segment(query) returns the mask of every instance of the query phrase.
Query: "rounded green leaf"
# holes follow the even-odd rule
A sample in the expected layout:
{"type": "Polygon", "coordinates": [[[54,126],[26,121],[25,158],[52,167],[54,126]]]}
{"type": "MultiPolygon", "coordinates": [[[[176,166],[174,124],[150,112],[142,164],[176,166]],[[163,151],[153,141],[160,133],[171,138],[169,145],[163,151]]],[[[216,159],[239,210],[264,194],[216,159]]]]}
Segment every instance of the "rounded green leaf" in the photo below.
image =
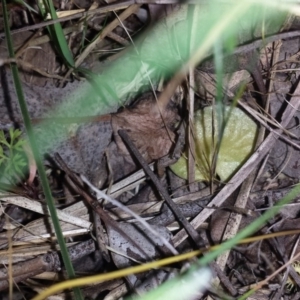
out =
{"type": "MultiPolygon", "coordinates": [[[[228,181],[232,176],[241,166],[251,154],[255,144],[257,132],[257,125],[251,118],[238,108],[224,107],[224,120],[227,120],[221,143],[220,149],[217,157],[216,172],[222,181],[228,181]]],[[[195,179],[209,181],[213,155],[219,138],[218,121],[219,118],[216,111],[214,115],[211,106],[196,112],[194,117],[196,158],[195,179]],[[211,137],[214,131],[214,139],[211,137]]],[[[172,171],[178,176],[187,179],[187,158],[184,154],[175,164],[171,166],[172,171]]]]}

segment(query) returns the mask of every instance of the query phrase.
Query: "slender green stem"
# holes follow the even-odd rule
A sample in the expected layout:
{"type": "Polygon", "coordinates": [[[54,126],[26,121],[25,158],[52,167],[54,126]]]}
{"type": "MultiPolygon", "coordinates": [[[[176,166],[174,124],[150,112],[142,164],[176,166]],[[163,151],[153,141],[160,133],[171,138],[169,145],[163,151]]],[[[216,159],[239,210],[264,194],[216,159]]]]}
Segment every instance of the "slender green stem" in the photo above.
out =
{"type": "MultiPolygon", "coordinates": [[[[48,182],[47,178],[42,161],[41,157],[38,150],[37,143],[35,139],[33,129],[27,107],[18,71],[16,64],[11,64],[11,66],[16,92],[24,122],[24,124],[28,137],[29,141],[37,166],[38,171],[48,207],[55,231],[57,238],[61,251],[62,256],[66,269],[69,278],[75,278],[75,274],[68,252],[64,239],[58,218],[54,202],[48,182]]],[[[8,20],[8,14],[7,9],[6,0],[3,0],[2,3],[4,22],[5,31],[8,49],[10,57],[14,59],[14,53],[12,40],[11,38],[8,20]]],[[[79,288],[74,288],[74,292],[76,299],[83,299],[81,292],[79,288]]]]}

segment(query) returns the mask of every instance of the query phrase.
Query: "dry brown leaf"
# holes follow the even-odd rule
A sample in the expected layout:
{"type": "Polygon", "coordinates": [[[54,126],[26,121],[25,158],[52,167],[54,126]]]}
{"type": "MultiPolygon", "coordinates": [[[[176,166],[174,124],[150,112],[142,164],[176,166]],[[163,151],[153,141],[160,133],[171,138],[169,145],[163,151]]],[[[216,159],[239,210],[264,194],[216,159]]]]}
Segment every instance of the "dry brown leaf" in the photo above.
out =
{"type": "Polygon", "coordinates": [[[124,144],[117,131],[121,129],[128,131],[129,136],[146,160],[150,162],[168,154],[172,145],[172,140],[174,140],[175,135],[172,129],[177,119],[177,110],[170,104],[165,111],[159,111],[158,106],[154,99],[153,95],[148,93],[132,108],[125,109],[121,112],[112,116],[112,124],[115,140],[119,150],[124,155],[129,155],[127,148],[124,144]]]}

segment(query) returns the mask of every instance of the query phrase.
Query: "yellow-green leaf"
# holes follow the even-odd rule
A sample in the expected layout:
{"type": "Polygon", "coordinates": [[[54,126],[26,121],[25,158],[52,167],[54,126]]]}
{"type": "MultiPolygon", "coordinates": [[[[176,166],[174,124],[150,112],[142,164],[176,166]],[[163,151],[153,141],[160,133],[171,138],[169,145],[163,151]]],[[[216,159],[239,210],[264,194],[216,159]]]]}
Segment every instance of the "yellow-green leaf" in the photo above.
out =
{"type": "MultiPolygon", "coordinates": [[[[257,132],[257,125],[248,115],[238,108],[225,107],[225,120],[228,118],[220,146],[216,167],[216,172],[222,181],[228,181],[232,175],[236,172],[251,154],[255,144],[257,132]]],[[[213,154],[215,150],[218,139],[218,117],[216,111],[214,118],[212,115],[212,107],[207,107],[204,109],[196,112],[194,118],[194,122],[196,138],[195,142],[196,148],[196,162],[195,179],[208,181],[210,178],[210,170],[212,163],[213,154]],[[213,126],[215,134],[214,139],[212,138],[213,126]]],[[[187,168],[188,162],[184,154],[171,168],[174,173],[180,177],[187,179],[187,168]]]]}

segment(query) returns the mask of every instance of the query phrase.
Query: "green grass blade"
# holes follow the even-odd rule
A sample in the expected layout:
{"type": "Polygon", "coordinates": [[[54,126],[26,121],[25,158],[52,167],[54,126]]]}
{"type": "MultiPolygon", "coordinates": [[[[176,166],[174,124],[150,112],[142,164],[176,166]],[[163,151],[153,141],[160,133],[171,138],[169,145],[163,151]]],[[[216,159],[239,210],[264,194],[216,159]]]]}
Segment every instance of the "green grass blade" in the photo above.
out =
{"type": "Polygon", "coordinates": [[[219,248],[214,251],[205,254],[204,258],[199,259],[199,264],[204,266],[216,258],[225,251],[230,249],[234,246],[241,240],[251,235],[264,225],[269,219],[273,217],[279,212],[282,207],[290,202],[297,197],[300,193],[300,184],[298,184],[284,197],[271,209],[267,211],[261,216],[248,226],[242,230],[233,238],[223,243],[219,248]]]}
{"type": "MultiPolygon", "coordinates": [[[[75,65],[72,53],[69,48],[60,23],[56,23],[47,27],[51,38],[55,44],[55,46],[59,52],[66,64],[70,67],[75,68],[75,65]]],[[[51,0],[39,0],[38,3],[39,8],[42,15],[45,20],[49,14],[54,21],[55,20],[57,19],[57,15],[55,9],[51,0]]]]}
{"type": "Polygon", "coordinates": [[[37,14],[38,14],[38,12],[24,1],[22,0],[15,0],[12,2],[14,2],[21,5],[26,7],[28,10],[33,12],[37,14]]]}
{"type": "MultiPolygon", "coordinates": [[[[18,98],[19,104],[23,118],[25,127],[28,137],[29,141],[37,166],[38,171],[48,207],[55,231],[67,273],[69,278],[75,278],[75,274],[68,252],[61,229],[56,210],[54,202],[49,185],[46,174],[38,148],[30,118],[26,103],[18,71],[17,64],[11,64],[11,66],[16,92],[18,98]]],[[[5,31],[8,49],[10,57],[14,59],[14,54],[13,45],[9,28],[7,6],[5,0],[2,3],[4,22],[5,31]]],[[[83,299],[81,292],[79,288],[74,288],[74,292],[76,299],[83,299]]]]}

